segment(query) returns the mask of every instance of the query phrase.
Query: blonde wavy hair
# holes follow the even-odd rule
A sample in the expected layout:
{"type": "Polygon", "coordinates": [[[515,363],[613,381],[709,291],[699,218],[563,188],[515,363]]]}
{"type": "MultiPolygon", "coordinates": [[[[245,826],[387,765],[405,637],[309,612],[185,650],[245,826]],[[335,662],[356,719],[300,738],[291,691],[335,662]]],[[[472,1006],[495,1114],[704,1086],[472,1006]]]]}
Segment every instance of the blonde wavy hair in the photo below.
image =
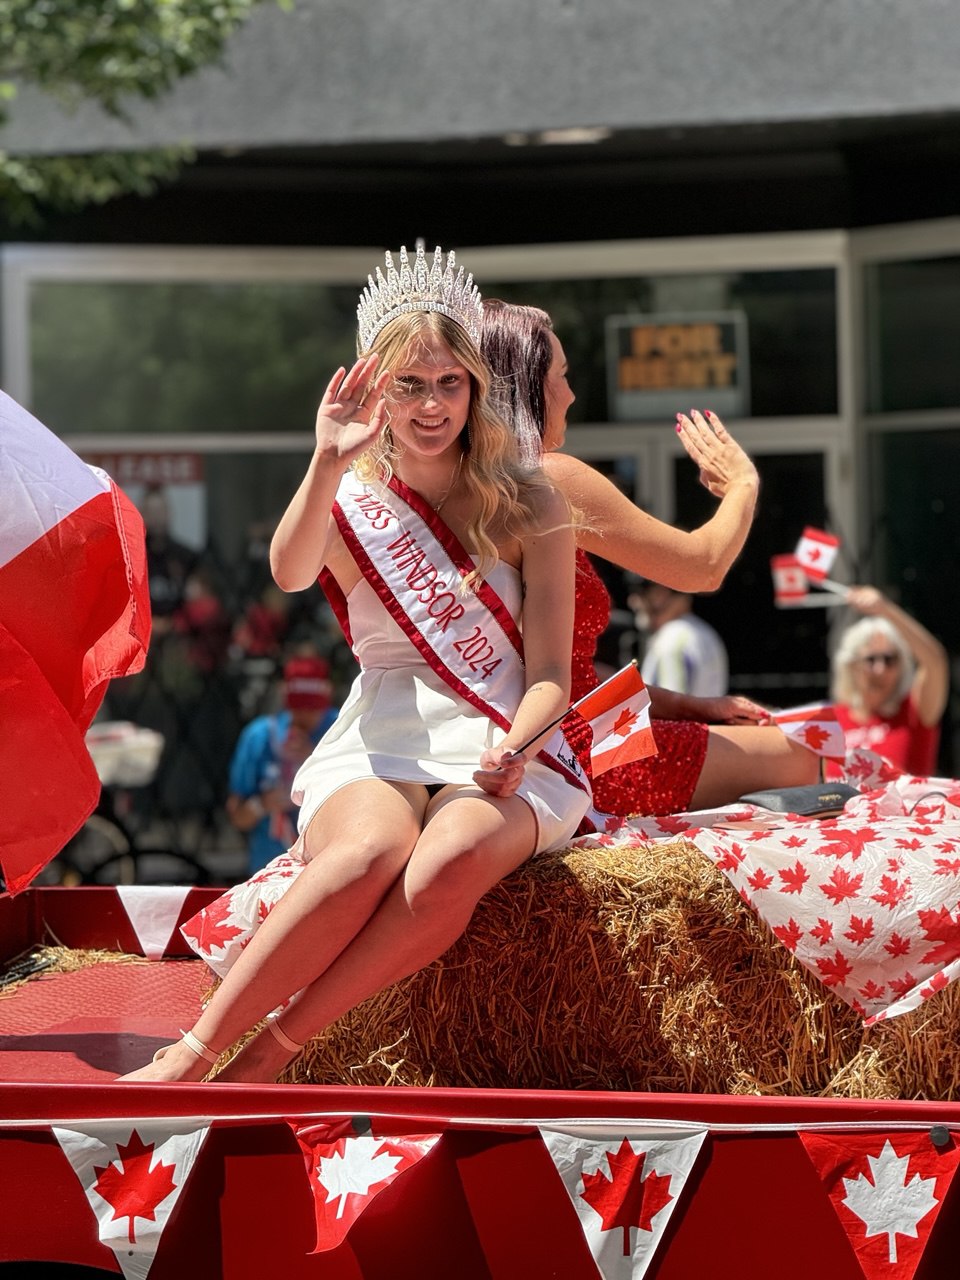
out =
{"type": "Polygon", "coordinates": [[[835,701],[863,712],[865,708],[854,675],[854,668],[868,642],[876,635],[882,635],[900,656],[900,678],[889,699],[880,709],[883,715],[893,715],[911,689],[915,666],[911,652],[898,630],[885,618],[870,616],[862,618],[843,632],[833,658],[832,695],[835,701]]]}
{"type": "MultiPolygon", "coordinates": [[[[429,339],[442,341],[470,374],[471,396],[467,420],[461,436],[463,451],[462,478],[476,510],[467,527],[470,538],[477,551],[477,568],[463,579],[462,591],[489,572],[499,558],[494,536],[502,532],[517,537],[540,524],[547,496],[554,488],[539,468],[522,464],[515,436],[496,409],[491,398],[492,374],[478,349],[460,324],[439,312],[415,311],[398,316],[382,329],[375,342],[381,370],[396,370],[418,358],[419,351],[429,339]]],[[[380,434],[375,444],[357,459],[353,468],[361,481],[387,483],[394,472],[394,462],[401,456],[388,424],[380,434]]]]}

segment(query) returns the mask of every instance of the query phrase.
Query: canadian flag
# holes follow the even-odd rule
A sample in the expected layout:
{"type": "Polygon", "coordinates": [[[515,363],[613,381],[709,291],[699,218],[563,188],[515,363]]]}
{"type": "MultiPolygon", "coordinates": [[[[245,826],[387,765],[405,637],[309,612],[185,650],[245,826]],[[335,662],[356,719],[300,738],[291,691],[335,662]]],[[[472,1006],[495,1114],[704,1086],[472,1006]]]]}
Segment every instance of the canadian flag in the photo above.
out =
{"type": "Polygon", "coordinates": [[[821,581],[827,577],[837,555],[839,547],[839,539],[830,533],[811,527],[805,527],[794,553],[796,559],[810,578],[815,581],[821,581]]]}
{"type": "Polygon", "coordinates": [[[928,1128],[914,1132],[824,1134],[804,1130],[798,1134],[826,1190],[867,1280],[912,1280],[956,1170],[960,1154],[957,1137],[945,1128],[938,1134],[928,1128]],[[940,1145],[934,1145],[934,1137],[942,1138],[940,1145]]]}
{"type": "Polygon", "coordinates": [[[771,557],[771,568],[774,586],[775,603],[779,605],[789,605],[805,598],[808,593],[808,580],[806,572],[795,555],[784,554],[771,557]]]}
{"type": "Polygon", "coordinates": [[[440,1133],[374,1137],[369,1119],[358,1116],[317,1125],[300,1126],[291,1121],[291,1126],[304,1155],[315,1206],[317,1229],[316,1253],[334,1249],[344,1240],[353,1224],[376,1195],[431,1152],[440,1138],[440,1133]]]}
{"type": "Polygon", "coordinates": [[[137,511],[107,475],[83,463],[70,449],[7,395],[0,391],[0,724],[0,806],[5,831],[0,856],[7,891],[21,891],[79,828],[98,802],[100,782],[83,737],[100,705],[108,679],[142,669],[150,633],[150,612],[143,524],[137,511]]]}
{"type": "Polygon", "coordinates": [[[592,771],[595,777],[611,768],[658,753],[649,718],[650,697],[636,665],[632,662],[573,704],[570,710],[576,710],[591,727],[593,734],[591,751],[592,771]]]}
{"type": "Polygon", "coordinates": [[[99,1240],[113,1250],[125,1280],[146,1280],[164,1230],[210,1129],[208,1125],[147,1122],[121,1123],[111,1120],[85,1122],[81,1128],[53,1127],[53,1131],[80,1182],[97,1220],[99,1240]]]}
{"type": "Polygon", "coordinates": [[[832,703],[817,703],[771,712],[771,718],[787,736],[795,740],[818,756],[841,763],[845,760],[846,752],[845,738],[832,703]]]}
{"type": "Polygon", "coordinates": [[[702,1146],[707,1130],[688,1127],[666,1131],[639,1126],[634,1129],[580,1129],[540,1128],[541,1136],[569,1195],[600,1275],[606,1280],[641,1280],[649,1267],[702,1146]]]}

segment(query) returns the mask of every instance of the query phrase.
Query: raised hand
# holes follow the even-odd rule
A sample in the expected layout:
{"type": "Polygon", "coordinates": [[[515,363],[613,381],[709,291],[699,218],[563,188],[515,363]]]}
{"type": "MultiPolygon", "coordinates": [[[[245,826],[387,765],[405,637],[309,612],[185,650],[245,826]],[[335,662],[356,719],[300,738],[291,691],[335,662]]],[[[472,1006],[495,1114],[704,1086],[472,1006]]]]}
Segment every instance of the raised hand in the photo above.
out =
{"type": "Polygon", "coordinates": [[[378,355],[374,354],[357,360],[349,372],[340,367],[330,380],[317,411],[316,428],[317,447],[321,454],[335,457],[345,463],[351,462],[368,448],[388,421],[387,408],[384,394],[391,377],[388,371],[377,376],[378,355]]]}
{"type": "Polygon", "coordinates": [[[686,451],[700,471],[700,481],[715,497],[723,498],[733,485],[744,483],[756,486],[760,483],[757,472],[751,459],[730,434],[717,416],[708,410],[704,414],[694,408],[689,415],[677,413],[677,430],[686,451]]]}

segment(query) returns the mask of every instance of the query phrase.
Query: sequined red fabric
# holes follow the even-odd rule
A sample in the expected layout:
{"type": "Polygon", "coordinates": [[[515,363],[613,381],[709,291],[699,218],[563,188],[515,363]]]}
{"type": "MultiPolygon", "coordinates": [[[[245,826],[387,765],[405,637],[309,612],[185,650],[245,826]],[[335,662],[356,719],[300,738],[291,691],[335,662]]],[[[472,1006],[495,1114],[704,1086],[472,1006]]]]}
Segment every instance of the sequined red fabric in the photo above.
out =
{"type": "MultiPolygon", "coordinates": [[[[657,719],[653,726],[659,754],[606,772],[593,781],[594,803],[599,810],[623,816],[636,814],[661,815],[689,810],[706,754],[708,733],[706,725],[693,721],[670,721],[657,719]]],[[[572,699],[577,700],[598,684],[594,663],[598,639],[609,623],[611,602],[608,592],[585,552],[578,550],[572,667],[572,699]]],[[[572,716],[567,735],[586,768],[589,760],[590,732],[585,723],[572,716]]]]}

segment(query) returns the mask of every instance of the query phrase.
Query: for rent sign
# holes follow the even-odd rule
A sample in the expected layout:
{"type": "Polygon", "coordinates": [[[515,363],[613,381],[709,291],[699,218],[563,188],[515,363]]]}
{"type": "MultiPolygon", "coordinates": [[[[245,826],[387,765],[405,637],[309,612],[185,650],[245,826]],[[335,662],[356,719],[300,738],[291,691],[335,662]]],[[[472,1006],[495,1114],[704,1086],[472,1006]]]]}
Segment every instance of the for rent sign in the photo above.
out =
{"type": "Polygon", "coordinates": [[[671,416],[678,410],[688,411],[692,407],[712,409],[722,417],[741,417],[749,413],[749,382],[747,326],[745,313],[731,311],[699,314],[657,314],[609,317],[607,323],[607,355],[609,410],[613,421],[630,421],[671,416]]]}

